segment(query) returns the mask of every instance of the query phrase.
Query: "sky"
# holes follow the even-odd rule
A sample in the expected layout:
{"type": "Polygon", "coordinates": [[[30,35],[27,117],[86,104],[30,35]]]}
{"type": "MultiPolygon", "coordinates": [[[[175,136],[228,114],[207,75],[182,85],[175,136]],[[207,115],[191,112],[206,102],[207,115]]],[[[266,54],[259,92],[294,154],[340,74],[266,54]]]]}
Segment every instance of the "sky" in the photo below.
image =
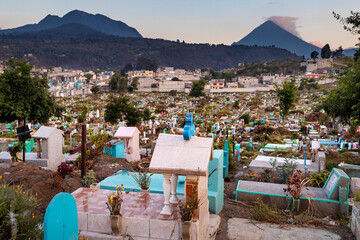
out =
{"type": "Polygon", "coordinates": [[[107,16],[113,19],[122,21],[138,30],[143,37],[150,38],[160,38],[170,40],[178,40],[190,43],[231,44],[240,40],[262,23],[269,19],[308,42],[321,47],[328,43],[333,50],[340,46],[344,48],[353,47],[359,42],[357,36],[345,31],[340,23],[332,16],[333,10],[343,16],[349,16],[351,10],[360,12],[360,0],[126,0],[63,0],[59,1],[51,0],[0,0],[0,28],[4,29],[16,27],[32,23],[37,23],[48,14],[62,16],[72,10],[77,9],[94,14],[99,13],[107,16]]]}

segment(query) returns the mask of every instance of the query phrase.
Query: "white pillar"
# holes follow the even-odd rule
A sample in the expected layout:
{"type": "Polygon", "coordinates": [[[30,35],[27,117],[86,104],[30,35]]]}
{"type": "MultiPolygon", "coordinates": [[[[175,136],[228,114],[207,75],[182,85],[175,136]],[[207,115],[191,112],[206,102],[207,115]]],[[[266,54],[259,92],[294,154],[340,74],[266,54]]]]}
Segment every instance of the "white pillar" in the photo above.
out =
{"type": "Polygon", "coordinates": [[[172,213],[172,209],[171,209],[169,200],[170,198],[171,185],[170,180],[171,174],[163,174],[164,179],[163,188],[165,202],[164,200],[164,206],[160,214],[167,215],[171,215],[172,213]]]}
{"type": "Polygon", "coordinates": [[[172,194],[170,199],[170,203],[174,204],[178,204],[179,201],[177,197],[177,189],[178,175],[174,174],[172,174],[171,181],[171,188],[172,194]]]}

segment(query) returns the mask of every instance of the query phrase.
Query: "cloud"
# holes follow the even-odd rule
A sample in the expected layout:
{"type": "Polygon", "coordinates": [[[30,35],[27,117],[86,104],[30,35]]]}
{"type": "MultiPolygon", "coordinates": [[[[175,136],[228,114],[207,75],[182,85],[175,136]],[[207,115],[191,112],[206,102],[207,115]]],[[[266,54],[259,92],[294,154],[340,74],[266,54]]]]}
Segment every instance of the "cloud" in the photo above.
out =
{"type": "Polygon", "coordinates": [[[286,16],[272,16],[266,19],[272,21],[279,26],[289,32],[298,37],[300,37],[300,35],[297,30],[297,27],[299,26],[296,25],[298,18],[294,17],[286,16]]]}
{"type": "Polygon", "coordinates": [[[314,45],[320,48],[321,48],[325,45],[321,43],[322,42],[316,41],[311,41],[310,44],[314,45]]]}

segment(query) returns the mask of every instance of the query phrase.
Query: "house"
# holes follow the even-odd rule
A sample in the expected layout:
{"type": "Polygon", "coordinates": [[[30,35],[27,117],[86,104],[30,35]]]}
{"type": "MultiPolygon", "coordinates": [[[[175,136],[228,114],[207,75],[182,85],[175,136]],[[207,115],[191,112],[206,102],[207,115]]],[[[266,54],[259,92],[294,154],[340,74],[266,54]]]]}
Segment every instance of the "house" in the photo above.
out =
{"type": "Polygon", "coordinates": [[[212,80],[211,83],[211,89],[224,89],[225,87],[225,80],[223,79],[214,79],[216,80],[212,80]]]}

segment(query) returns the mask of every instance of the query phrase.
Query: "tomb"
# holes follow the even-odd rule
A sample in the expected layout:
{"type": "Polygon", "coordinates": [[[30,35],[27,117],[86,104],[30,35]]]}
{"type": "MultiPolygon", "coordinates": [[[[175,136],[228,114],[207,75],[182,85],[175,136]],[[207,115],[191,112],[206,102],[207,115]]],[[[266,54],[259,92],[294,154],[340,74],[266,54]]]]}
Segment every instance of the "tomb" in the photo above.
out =
{"type": "MultiPolygon", "coordinates": [[[[184,135],[176,135],[160,134],[157,142],[149,169],[149,172],[161,174],[162,178],[156,177],[151,179],[150,191],[158,191],[158,185],[162,181],[162,194],[150,192],[138,192],[128,188],[134,187],[134,182],[126,181],[129,173],[123,172],[112,177],[120,176],[126,176],[118,180],[124,180],[127,186],[122,193],[123,200],[120,212],[122,216],[122,235],[129,235],[135,239],[181,239],[182,228],[178,205],[179,201],[184,201],[185,197],[195,193],[200,202],[197,213],[192,218],[191,239],[208,239],[215,235],[220,222],[218,216],[209,214],[208,188],[209,162],[213,159],[212,138],[193,137],[192,128],[185,127],[184,135]],[[179,195],[177,187],[182,183],[184,187],[184,196],[179,195]]],[[[76,201],[79,227],[84,228],[80,234],[90,239],[122,239],[122,236],[112,236],[109,213],[106,204],[108,196],[115,192],[104,189],[93,189],[81,188],[72,193],[76,201]]],[[[219,160],[213,167],[218,167],[217,175],[222,180],[223,170],[223,164],[219,156],[219,160]]],[[[214,190],[219,190],[219,186],[214,186],[214,190]]],[[[192,117],[187,120],[192,123],[192,117]]],[[[102,188],[106,185],[99,184],[102,188]]],[[[118,186],[123,183],[119,181],[118,186]]]]}
{"type": "MultiPolygon", "coordinates": [[[[311,201],[311,205],[317,214],[336,216],[348,215],[349,211],[349,203],[347,202],[349,193],[349,187],[350,179],[345,172],[340,169],[336,169],[334,168],[330,174],[323,188],[308,187],[308,189],[303,188],[302,193],[302,197],[300,197],[300,204],[299,208],[301,212],[309,208],[309,201],[311,201]]],[[[281,209],[289,209],[294,204],[294,200],[291,195],[286,194],[283,190],[287,185],[270,183],[239,180],[236,191],[235,199],[243,201],[255,201],[260,198],[265,203],[269,205],[274,205],[281,209]]]]}
{"type": "Polygon", "coordinates": [[[62,148],[64,143],[63,132],[54,127],[49,127],[43,126],[31,136],[35,139],[37,148],[37,159],[41,159],[47,162],[46,167],[54,171],[56,171],[60,163],[64,161],[64,157],[62,152],[62,148]]]}
{"type": "MultiPolygon", "coordinates": [[[[60,163],[64,161],[64,158],[62,150],[63,144],[64,144],[63,131],[59,130],[55,127],[41,126],[32,136],[33,140],[27,142],[28,151],[26,151],[25,158],[26,162],[33,165],[41,167],[46,167],[55,172],[60,163]],[[31,147],[35,145],[32,141],[36,141],[36,152],[30,152],[31,147]]],[[[11,163],[11,157],[9,152],[0,152],[0,161],[7,163],[11,163]]]]}
{"type": "MultiPolygon", "coordinates": [[[[119,139],[119,140],[124,142],[123,146],[122,144],[121,143],[120,148],[122,145],[124,148],[124,155],[121,155],[121,157],[125,156],[126,160],[130,162],[140,160],[139,136],[139,130],[135,127],[119,127],[114,135],[114,137],[119,139]]],[[[121,151],[119,148],[120,153],[122,152],[122,148],[121,151]]]]}

